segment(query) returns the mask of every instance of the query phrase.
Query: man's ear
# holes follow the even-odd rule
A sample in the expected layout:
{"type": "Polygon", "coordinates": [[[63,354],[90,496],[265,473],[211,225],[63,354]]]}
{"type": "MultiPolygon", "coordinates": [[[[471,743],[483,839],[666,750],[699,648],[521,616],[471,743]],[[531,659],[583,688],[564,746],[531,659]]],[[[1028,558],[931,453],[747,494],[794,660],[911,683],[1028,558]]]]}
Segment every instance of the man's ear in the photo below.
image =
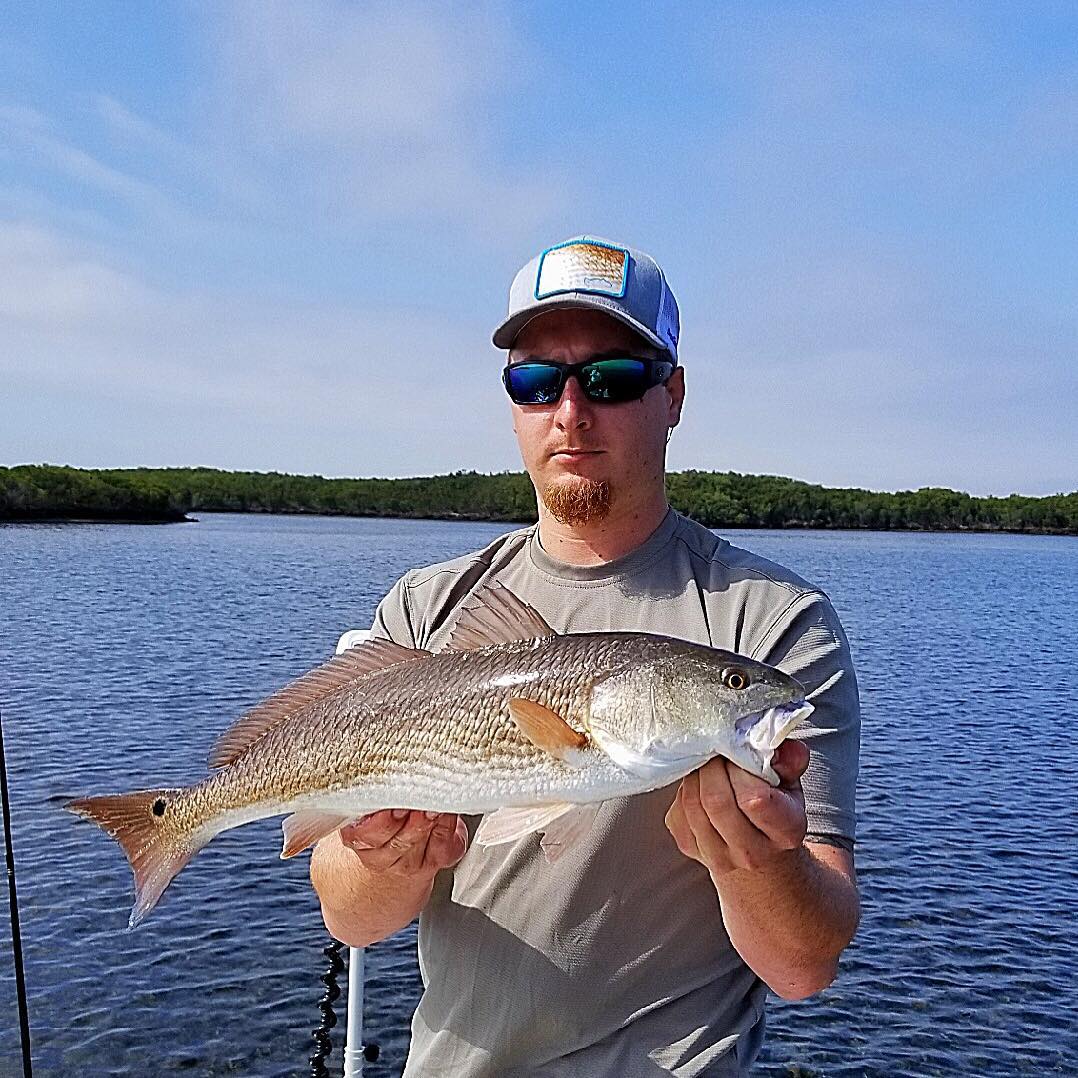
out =
{"type": "Polygon", "coordinates": [[[666,388],[668,392],[670,401],[668,415],[668,425],[671,429],[680,422],[685,393],[684,370],[681,366],[676,366],[666,384],[666,388]]]}

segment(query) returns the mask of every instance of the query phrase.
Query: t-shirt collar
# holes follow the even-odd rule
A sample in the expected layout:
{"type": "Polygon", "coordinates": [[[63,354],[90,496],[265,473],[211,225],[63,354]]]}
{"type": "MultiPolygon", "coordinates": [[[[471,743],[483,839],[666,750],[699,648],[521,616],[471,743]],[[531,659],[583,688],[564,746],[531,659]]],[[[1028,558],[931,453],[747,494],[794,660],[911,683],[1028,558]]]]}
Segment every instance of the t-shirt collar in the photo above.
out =
{"type": "Polygon", "coordinates": [[[669,507],[667,513],[657,528],[640,546],[612,561],[595,565],[584,566],[567,563],[553,557],[540,545],[538,525],[533,527],[527,546],[528,556],[532,566],[554,580],[595,582],[608,581],[637,572],[653,562],[672,539],[678,527],[678,514],[669,507]]]}

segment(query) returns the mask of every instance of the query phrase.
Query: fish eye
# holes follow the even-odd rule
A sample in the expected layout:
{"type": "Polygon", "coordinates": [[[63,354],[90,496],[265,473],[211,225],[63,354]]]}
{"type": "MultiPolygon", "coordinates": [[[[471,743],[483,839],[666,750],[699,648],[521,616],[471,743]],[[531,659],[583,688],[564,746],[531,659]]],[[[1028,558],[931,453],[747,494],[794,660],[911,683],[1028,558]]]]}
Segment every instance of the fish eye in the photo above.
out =
{"type": "Polygon", "coordinates": [[[152,805],[152,811],[154,815],[158,817],[163,816],[166,808],[166,802],[164,798],[157,798],[152,805]]]}
{"type": "Polygon", "coordinates": [[[725,686],[734,690],[741,690],[747,688],[749,684],[749,677],[744,671],[734,668],[728,668],[723,670],[722,675],[722,681],[725,686]]]}

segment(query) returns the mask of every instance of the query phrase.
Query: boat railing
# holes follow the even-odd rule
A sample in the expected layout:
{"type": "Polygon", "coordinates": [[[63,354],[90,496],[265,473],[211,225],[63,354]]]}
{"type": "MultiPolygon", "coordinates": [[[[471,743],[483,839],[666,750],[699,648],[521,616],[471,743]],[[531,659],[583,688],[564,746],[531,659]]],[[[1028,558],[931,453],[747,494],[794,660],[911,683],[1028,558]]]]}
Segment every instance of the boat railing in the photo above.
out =
{"type": "MultiPolygon", "coordinates": [[[[363,1037],[364,948],[348,947],[348,984],[346,1001],[347,1013],[343,1054],[344,1063],[343,1078],[358,1078],[362,1075],[365,1058],[365,1049],[363,1037]]],[[[339,654],[369,639],[372,631],[364,629],[353,629],[341,635],[335,652],[339,654]]]]}

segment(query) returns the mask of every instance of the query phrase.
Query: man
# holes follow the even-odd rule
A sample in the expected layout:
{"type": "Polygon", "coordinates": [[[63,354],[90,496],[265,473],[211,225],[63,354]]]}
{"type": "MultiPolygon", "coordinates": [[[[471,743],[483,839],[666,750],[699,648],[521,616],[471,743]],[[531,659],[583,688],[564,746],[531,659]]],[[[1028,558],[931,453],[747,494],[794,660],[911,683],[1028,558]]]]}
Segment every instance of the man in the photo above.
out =
{"type": "Polygon", "coordinates": [[[787,570],[729,544],[668,508],[664,488],[665,444],[681,417],[685,379],[677,358],[679,311],[660,268],[642,251],[581,237],[549,249],[521,269],[510,290],[509,316],[494,333],[494,344],[510,351],[503,375],[523,460],[538,493],[539,525],[504,535],[479,552],[406,574],[379,605],[374,631],[409,647],[436,648],[448,637],[460,604],[487,582],[497,580],[530,604],[559,632],[637,630],[670,635],[743,653],[785,669],[806,685],[815,713],[776,756],[777,789],[719,757],[669,788],[604,804],[590,833],[553,864],[546,863],[535,834],[506,846],[468,847],[475,822],[450,815],[387,810],[350,825],[318,844],[310,869],[329,931],[354,946],[384,938],[420,915],[419,948],[425,991],[414,1018],[406,1076],[744,1074],[760,1048],[766,985],[787,999],[804,997],[828,985],[857,924],[853,798],[859,725],[857,691],[844,634],[826,596],[787,570]]]}

